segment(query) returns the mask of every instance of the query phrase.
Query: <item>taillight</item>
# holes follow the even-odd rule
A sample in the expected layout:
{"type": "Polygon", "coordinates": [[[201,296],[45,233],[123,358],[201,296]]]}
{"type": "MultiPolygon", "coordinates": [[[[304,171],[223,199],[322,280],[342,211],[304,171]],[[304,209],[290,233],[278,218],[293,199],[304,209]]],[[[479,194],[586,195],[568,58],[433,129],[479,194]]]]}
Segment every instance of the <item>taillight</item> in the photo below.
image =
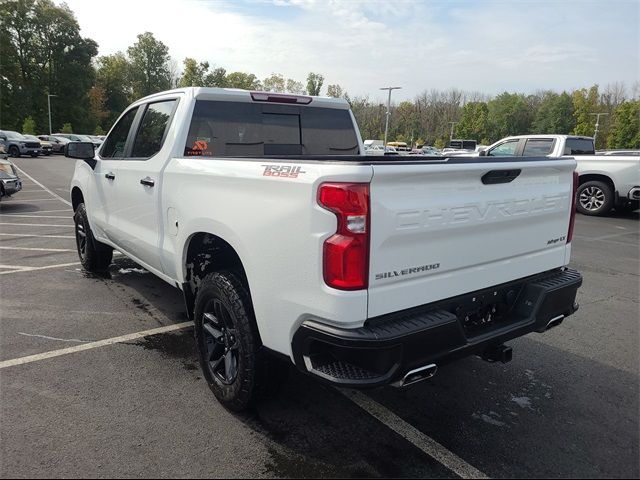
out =
{"type": "Polygon", "coordinates": [[[576,199],[579,180],[579,175],[575,170],[573,173],[573,190],[572,188],[573,193],[571,205],[571,211],[570,222],[567,237],[567,243],[571,243],[573,234],[576,214],[576,199]]]}
{"type": "Polygon", "coordinates": [[[318,192],[318,204],[336,214],[337,220],[337,228],[336,233],[326,240],[323,247],[323,272],[325,283],[331,287],[343,290],[353,290],[366,289],[368,285],[369,251],[369,230],[370,226],[369,207],[369,184],[363,183],[325,183],[320,185],[318,192]]]}

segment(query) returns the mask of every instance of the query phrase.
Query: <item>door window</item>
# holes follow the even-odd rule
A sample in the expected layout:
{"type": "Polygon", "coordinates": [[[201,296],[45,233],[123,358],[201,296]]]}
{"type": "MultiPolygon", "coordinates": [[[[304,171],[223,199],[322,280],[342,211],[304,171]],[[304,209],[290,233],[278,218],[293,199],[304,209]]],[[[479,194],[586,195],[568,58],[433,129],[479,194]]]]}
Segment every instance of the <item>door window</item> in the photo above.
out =
{"type": "Polygon", "coordinates": [[[120,159],[124,157],[125,151],[126,141],[137,112],[138,107],[135,107],[127,112],[119,121],[106,139],[100,152],[100,156],[104,158],[115,159],[120,159]]]}
{"type": "Polygon", "coordinates": [[[149,104],[139,127],[133,146],[131,156],[133,158],[147,158],[151,157],[161,150],[162,145],[170,124],[170,120],[177,100],[170,100],[149,104]]]}

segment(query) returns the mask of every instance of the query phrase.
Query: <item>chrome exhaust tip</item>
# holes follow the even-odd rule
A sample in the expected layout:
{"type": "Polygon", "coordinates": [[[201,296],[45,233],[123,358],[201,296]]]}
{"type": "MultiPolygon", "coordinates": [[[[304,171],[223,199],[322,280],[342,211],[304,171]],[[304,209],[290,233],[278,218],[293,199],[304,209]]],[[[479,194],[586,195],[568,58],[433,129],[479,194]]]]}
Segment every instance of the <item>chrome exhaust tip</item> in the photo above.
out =
{"type": "Polygon", "coordinates": [[[405,374],[403,378],[397,382],[393,383],[392,385],[399,388],[407,386],[418,382],[424,380],[431,378],[436,374],[437,370],[437,364],[430,364],[425,366],[412,370],[405,374]]]}
{"type": "Polygon", "coordinates": [[[555,327],[559,325],[564,321],[565,315],[560,315],[556,317],[555,317],[550,320],[549,321],[546,326],[546,330],[548,330],[555,327]]]}

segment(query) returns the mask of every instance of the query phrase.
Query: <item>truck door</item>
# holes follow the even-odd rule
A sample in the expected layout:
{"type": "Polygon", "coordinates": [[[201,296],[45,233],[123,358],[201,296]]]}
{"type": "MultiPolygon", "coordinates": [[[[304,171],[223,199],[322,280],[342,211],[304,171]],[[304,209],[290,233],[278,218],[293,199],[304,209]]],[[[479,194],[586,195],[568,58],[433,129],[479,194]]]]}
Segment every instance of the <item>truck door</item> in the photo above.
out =
{"type": "Polygon", "coordinates": [[[99,152],[98,159],[93,174],[94,188],[89,189],[87,201],[89,220],[95,235],[100,238],[106,238],[114,242],[116,241],[116,227],[114,219],[114,214],[117,208],[117,198],[116,189],[117,183],[116,173],[123,161],[128,138],[132,135],[131,130],[140,107],[135,107],[123,114],[108,136],[99,152]]]}
{"type": "Polygon", "coordinates": [[[165,141],[178,100],[174,98],[152,102],[140,107],[141,111],[134,127],[135,133],[127,144],[126,158],[117,166],[115,188],[117,206],[115,214],[116,234],[118,238],[113,241],[129,254],[157,270],[162,271],[159,247],[163,232],[163,223],[160,204],[161,172],[169,157],[171,145],[165,141]]]}

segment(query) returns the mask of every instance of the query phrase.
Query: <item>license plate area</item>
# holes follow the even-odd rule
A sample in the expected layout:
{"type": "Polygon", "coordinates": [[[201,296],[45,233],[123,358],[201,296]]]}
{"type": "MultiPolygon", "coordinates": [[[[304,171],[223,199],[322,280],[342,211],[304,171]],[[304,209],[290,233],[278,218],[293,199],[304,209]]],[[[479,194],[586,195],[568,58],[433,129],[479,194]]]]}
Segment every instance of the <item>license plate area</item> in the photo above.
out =
{"type": "Polygon", "coordinates": [[[455,303],[448,306],[447,310],[456,315],[467,337],[472,337],[486,333],[491,330],[503,327],[516,322],[521,319],[514,312],[515,307],[522,293],[525,283],[512,285],[484,290],[457,298],[455,303]]]}

